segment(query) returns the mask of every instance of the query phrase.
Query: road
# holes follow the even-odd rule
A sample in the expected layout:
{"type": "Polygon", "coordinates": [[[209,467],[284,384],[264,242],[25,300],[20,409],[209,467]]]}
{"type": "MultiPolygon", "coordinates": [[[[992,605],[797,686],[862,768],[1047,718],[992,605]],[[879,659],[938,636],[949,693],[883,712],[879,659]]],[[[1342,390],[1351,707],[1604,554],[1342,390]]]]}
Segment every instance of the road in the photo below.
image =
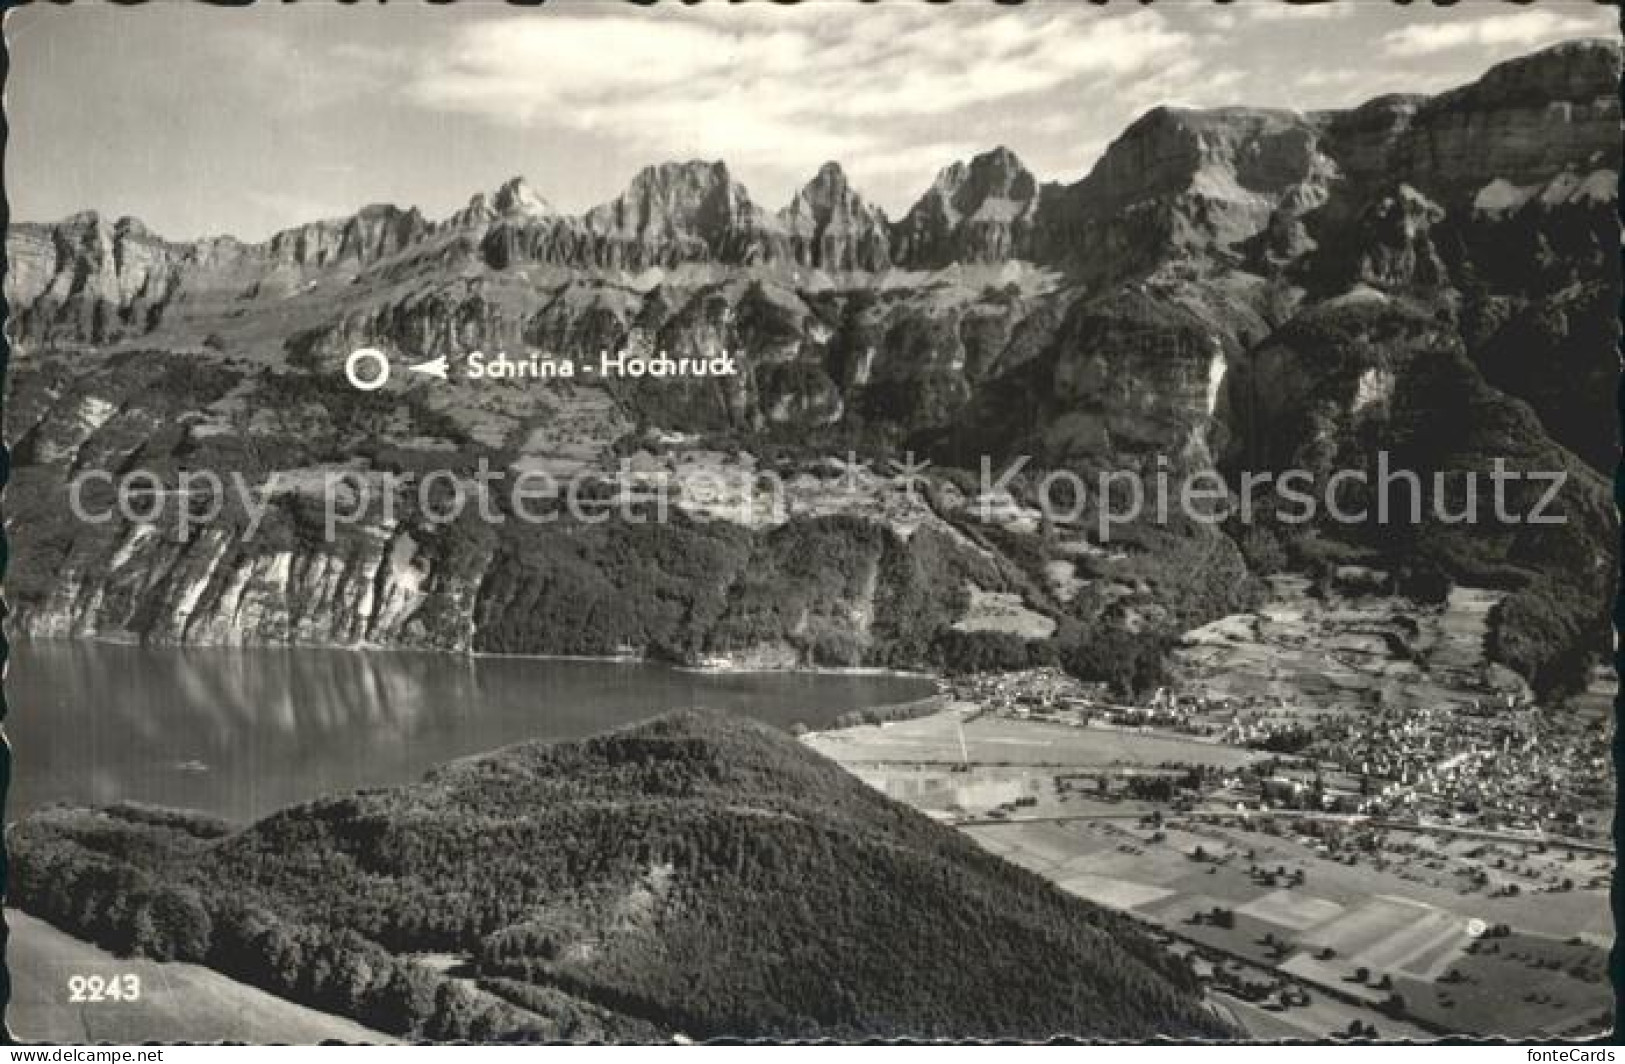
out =
{"type": "MultiPolygon", "coordinates": [[[[1604,844],[1562,836],[1400,821],[1361,814],[1333,813],[1296,810],[1252,810],[1241,812],[1233,810],[1193,810],[1164,813],[1166,819],[1221,820],[1250,817],[1366,825],[1380,829],[1431,835],[1440,835],[1525,845],[1542,845],[1585,852],[1612,855],[1613,847],[1604,844]]],[[[1144,811],[1118,813],[1023,815],[955,819],[946,822],[958,827],[1029,823],[1051,823],[1105,821],[1141,821],[1149,814],[1144,811]]]]}

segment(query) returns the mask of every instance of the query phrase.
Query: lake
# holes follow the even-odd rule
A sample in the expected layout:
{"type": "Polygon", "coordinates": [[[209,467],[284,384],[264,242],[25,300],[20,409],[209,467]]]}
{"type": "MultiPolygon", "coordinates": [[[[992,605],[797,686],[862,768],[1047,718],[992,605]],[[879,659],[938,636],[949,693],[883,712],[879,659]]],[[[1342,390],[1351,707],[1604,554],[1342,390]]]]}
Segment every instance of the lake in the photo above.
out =
{"type": "Polygon", "coordinates": [[[5,688],[11,715],[5,724],[17,757],[8,818],[55,801],[97,804],[126,800],[198,809],[242,821],[321,795],[412,781],[444,761],[526,740],[577,738],[679,709],[713,708],[781,726],[825,727],[851,709],[914,701],[934,693],[930,680],[885,675],[808,673],[694,673],[648,664],[313,649],[152,648],[72,641],[32,641],[15,643],[5,688]]]}

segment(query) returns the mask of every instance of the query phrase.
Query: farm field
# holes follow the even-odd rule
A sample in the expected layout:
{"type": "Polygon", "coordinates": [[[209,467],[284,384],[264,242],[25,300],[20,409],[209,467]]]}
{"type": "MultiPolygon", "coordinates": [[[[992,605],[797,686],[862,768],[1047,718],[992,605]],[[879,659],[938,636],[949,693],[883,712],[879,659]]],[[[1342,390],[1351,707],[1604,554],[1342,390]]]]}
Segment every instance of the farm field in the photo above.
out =
{"type": "Polygon", "coordinates": [[[1523,691],[1520,679],[1483,659],[1482,647],[1489,616],[1502,596],[1496,592],[1464,587],[1454,589],[1445,605],[1419,613],[1408,600],[1373,594],[1328,603],[1311,596],[1309,581],[1297,575],[1271,577],[1271,601],[1253,613],[1229,616],[1188,633],[1176,658],[1182,684],[1211,698],[1279,702],[1308,717],[1375,707],[1413,708],[1458,698],[1484,684],[1508,691],[1523,691]],[[1394,653],[1396,639],[1410,646],[1406,654],[1394,653]]]}
{"type": "Polygon", "coordinates": [[[1388,1017],[1374,1015],[1373,1011],[1323,996],[1315,997],[1309,1005],[1276,1012],[1226,994],[1216,995],[1222,1005],[1251,1036],[1266,1041],[1305,1040],[1324,1039],[1328,1032],[1346,1031],[1352,1021],[1374,1024],[1380,1039],[1428,1040],[1437,1036],[1424,1028],[1388,1017]]]}
{"type": "Polygon", "coordinates": [[[856,727],[806,737],[812,748],[848,766],[872,762],[969,764],[981,766],[1142,767],[1184,764],[1230,768],[1258,761],[1264,755],[1232,746],[1135,730],[1014,720],[990,714],[966,720],[962,707],[912,720],[856,727]]]}
{"type": "Polygon", "coordinates": [[[1442,1025],[1465,1024],[1488,1033],[1515,1037],[1529,1030],[1547,1030],[1555,1036],[1584,1033],[1606,1024],[1607,1003],[1599,1004],[1589,988],[1607,985],[1606,955],[1589,944],[1516,934],[1479,945],[1472,953],[1456,957],[1450,965],[1453,975],[1446,981],[1403,978],[1398,985],[1414,1013],[1442,1025]]]}
{"type": "Polygon", "coordinates": [[[1049,879],[1062,890],[1144,920],[1190,956],[1217,999],[1228,994],[1259,1037],[1322,1037],[1372,1027],[1394,1037],[1400,1024],[1429,1033],[1565,1038],[1605,1030],[1612,996],[1602,971],[1613,937],[1607,894],[1613,864],[1600,832],[1612,805],[1606,750],[1613,677],[1599,670],[1592,691],[1561,708],[1536,705],[1529,690],[1484,654],[1498,593],[1463,587],[1419,613],[1398,597],[1360,589],[1382,575],[1353,569],[1331,594],[1313,590],[1302,577],[1273,577],[1267,604],[1188,632],[1176,657],[1173,685],[1130,705],[1045,668],[961,679],[947,710],[930,717],[806,736],[805,741],[878,789],[966,832],[989,851],[1049,879]],[[1522,959],[1505,960],[1509,941],[1522,959]]]}
{"type": "MultiPolygon", "coordinates": [[[[1600,1029],[1611,1000],[1605,973],[1607,906],[1594,890],[1494,898],[1403,878],[1393,871],[1327,860],[1299,840],[1207,824],[1190,826],[1174,816],[1159,828],[1124,820],[980,822],[964,829],[986,849],[1055,881],[1062,889],[1146,920],[1219,957],[1235,958],[1309,987],[1315,1001],[1334,993],[1342,1023],[1319,1030],[1320,1035],[1342,1030],[1360,1014],[1393,1037],[1398,1018],[1380,1011],[1399,995],[1408,1027],[1524,1037],[1600,1029]],[[1514,929],[1507,938],[1479,937],[1498,923],[1514,929]]],[[[1270,1010],[1250,1006],[1237,1011],[1264,1037],[1299,1037],[1328,1018],[1301,1006],[1270,1010]]]]}
{"type": "Polygon", "coordinates": [[[805,740],[875,787],[963,830],[987,850],[1049,879],[1069,893],[1132,915],[1187,943],[1218,965],[1214,993],[1260,1038],[1304,1038],[1343,1034],[1356,1020],[1394,1038],[1458,1032],[1516,1037],[1567,1036],[1602,1029],[1611,994],[1601,972],[1611,935],[1605,889],[1608,866],[1603,854],[1528,840],[1466,837],[1429,829],[1399,830],[1257,810],[1242,816],[1222,785],[1192,807],[1142,799],[1128,784],[1182,776],[1197,767],[1216,780],[1262,756],[1246,749],[1126,729],[1077,726],[991,714],[969,717],[963,704],[930,717],[806,736],[805,740]],[[1531,960],[1508,962],[1485,931],[1503,926],[1531,960]],[[1539,967],[1543,988],[1531,996],[1528,973],[1539,967]]]}

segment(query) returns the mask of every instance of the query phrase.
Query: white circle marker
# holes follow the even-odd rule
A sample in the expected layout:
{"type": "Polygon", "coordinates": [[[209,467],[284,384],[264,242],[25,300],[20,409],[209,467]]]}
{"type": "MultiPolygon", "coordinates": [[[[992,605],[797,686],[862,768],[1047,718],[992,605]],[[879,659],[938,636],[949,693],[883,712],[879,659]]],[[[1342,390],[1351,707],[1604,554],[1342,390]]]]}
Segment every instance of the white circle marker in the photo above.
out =
{"type": "Polygon", "coordinates": [[[352,386],[361,391],[373,391],[383,387],[389,379],[391,366],[388,357],[379,350],[371,348],[362,348],[350,353],[345,364],[345,373],[352,386]],[[369,379],[361,375],[362,364],[370,362],[377,366],[376,375],[369,379]]]}
{"type": "Polygon", "coordinates": [[[1488,930],[1488,925],[1481,919],[1473,918],[1467,921],[1466,927],[1467,933],[1474,938],[1482,937],[1488,930]]]}

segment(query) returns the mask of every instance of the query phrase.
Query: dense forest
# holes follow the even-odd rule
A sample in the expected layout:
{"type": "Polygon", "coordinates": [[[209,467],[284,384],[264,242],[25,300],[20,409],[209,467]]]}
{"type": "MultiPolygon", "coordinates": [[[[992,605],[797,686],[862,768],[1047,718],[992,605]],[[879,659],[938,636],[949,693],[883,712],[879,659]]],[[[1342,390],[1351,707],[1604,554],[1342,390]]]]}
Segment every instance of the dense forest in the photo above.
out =
{"type": "Polygon", "coordinates": [[[524,745],[443,766],[419,784],[320,800],[286,810],[240,831],[195,815],[133,807],[43,810],[10,830],[18,906],[116,952],[189,960],[392,1034],[426,1038],[655,1040],[672,1036],[1120,1038],[1224,1036],[1226,1027],[1200,1004],[1193,976],[1126,922],[982,851],[968,838],[874,792],[778,730],[734,718],[685,713],[573,743],[524,745]]]}

